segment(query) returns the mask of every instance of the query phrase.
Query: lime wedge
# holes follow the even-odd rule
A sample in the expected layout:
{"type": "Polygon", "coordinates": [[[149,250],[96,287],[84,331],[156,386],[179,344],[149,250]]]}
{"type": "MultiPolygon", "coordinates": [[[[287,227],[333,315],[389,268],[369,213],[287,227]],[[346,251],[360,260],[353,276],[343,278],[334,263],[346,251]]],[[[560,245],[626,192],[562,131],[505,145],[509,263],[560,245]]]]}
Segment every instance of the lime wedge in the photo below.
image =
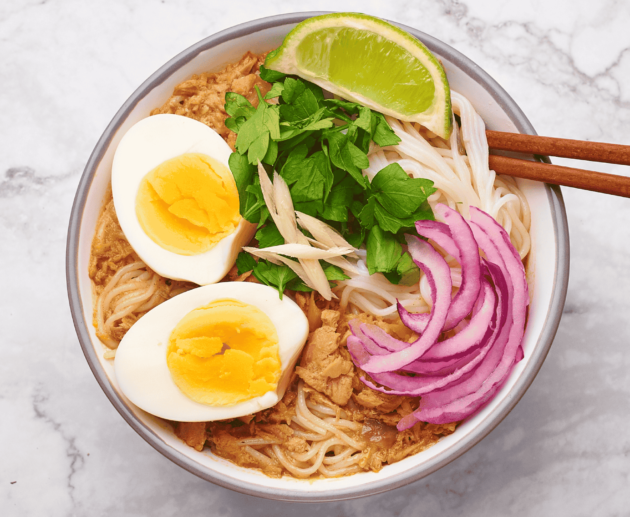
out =
{"type": "Polygon", "coordinates": [[[310,18],[300,23],[286,36],[282,45],[267,56],[265,67],[287,74],[296,75],[348,100],[360,103],[382,113],[410,122],[418,122],[439,136],[447,139],[451,133],[452,117],[449,87],[445,72],[438,60],[422,43],[406,32],[380,19],[357,13],[337,13],[310,18]]]}

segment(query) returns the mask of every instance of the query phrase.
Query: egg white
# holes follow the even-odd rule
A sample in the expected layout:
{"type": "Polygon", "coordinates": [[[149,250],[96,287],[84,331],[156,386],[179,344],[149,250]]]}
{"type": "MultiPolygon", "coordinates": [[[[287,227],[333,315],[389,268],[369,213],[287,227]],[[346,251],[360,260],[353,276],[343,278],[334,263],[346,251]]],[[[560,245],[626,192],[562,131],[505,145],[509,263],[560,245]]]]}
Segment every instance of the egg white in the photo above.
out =
{"type": "Polygon", "coordinates": [[[276,290],[261,284],[238,282],[225,282],[197,288],[170,299],[153,309],[137,321],[125,335],[117,350],[115,360],[115,373],[121,391],[131,402],[148,413],[170,420],[187,422],[220,420],[251,414],[273,406],[282,398],[287,388],[296,362],[307,338],[309,328],[308,321],[301,309],[286,294],[281,301],[276,290]],[[277,330],[281,371],[281,375],[276,390],[232,406],[214,407],[196,402],[186,396],[172,380],[166,359],[169,337],[180,320],[191,311],[217,300],[227,298],[234,299],[257,307],[269,317],[277,330]]]}
{"type": "Polygon", "coordinates": [[[208,251],[200,254],[188,256],[178,254],[161,247],[146,234],[139,223],[136,212],[136,198],[141,183],[146,174],[165,161],[185,153],[200,153],[208,155],[229,168],[228,161],[231,150],[225,141],[213,130],[201,122],[180,115],[160,114],[139,121],[125,134],[117,148],[112,165],[112,192],[117,216],[122,229],[131,246],[145,263],[153,270],[162,276],[177,280],[185,280],[201,285],[211,284],[220,281],[233,265],[241,248],[249,242],[255,233],[256,226],[242,218],[235,231],[220,241],[208,251]]]}

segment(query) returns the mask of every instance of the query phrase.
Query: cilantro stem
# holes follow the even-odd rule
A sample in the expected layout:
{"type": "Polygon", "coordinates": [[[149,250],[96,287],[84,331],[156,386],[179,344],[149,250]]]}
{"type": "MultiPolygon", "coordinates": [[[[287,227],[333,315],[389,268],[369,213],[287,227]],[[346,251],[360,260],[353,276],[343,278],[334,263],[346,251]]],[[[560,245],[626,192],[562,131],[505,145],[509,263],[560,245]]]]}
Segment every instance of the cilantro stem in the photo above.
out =
{"type": "Polygon", "coordinates": [[[256,91],[257,95],[259,99],[259,102],[265,102],[263,97],[261,93],[258,85],[255,85],[254,87],[256,91]]]}

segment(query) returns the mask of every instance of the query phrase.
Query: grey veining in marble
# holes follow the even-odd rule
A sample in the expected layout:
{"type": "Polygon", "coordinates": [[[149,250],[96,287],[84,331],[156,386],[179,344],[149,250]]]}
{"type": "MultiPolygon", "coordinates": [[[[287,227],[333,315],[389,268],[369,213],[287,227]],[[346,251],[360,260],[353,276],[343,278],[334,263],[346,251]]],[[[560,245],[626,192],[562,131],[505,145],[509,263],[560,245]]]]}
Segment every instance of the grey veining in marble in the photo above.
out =
{"type": "MultiPolygon", "coordinates": [[[[356,10],[406,23],[442,39],[473,59],[495,77],[519,103],[540,134],[630,144],[630,2],[619,0],[467,0],[361,1],[343,0],[295,3],[286,0],[223,2],[204,0],[98,1],[76,0],[43,1],[3,0],[0,4],[0,365],[0,516],[188,515],[259,516],[282,514],[351,516],[428,515],[609,516],[630,515],[630,200],[564,189],[571,234],[572,271],[565,313],[548,359],[527,394],[500,426],[466,455],[424,480],[386,494],[349,502],[301,506],[255,499],[211,485],[176,467],[144,443],[113,409],[92,377],[75,336],[66,299],[64,270],[66,227],[74,192],[83,167],[97,139],[119,106],[148,75],[178,52],[211,33],[254,18],[298,10],[356,10]]],[[[628,175],[625,167],[594,164],[593,169],[628,175]]]]}

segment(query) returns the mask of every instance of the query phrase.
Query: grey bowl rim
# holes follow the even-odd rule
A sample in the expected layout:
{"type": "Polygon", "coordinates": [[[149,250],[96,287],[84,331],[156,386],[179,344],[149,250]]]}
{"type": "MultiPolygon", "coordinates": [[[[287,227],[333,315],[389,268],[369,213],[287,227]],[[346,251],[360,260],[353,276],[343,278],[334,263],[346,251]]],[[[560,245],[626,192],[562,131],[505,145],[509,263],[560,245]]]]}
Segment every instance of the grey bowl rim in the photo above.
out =
{"type": "MultiPolygon", "coordinates": [[[[551,306],[528,368],[514,386],[510,395],[479,425],[465,438],[455,444],[443,454],[424,464],[392,477],[367,483],[358,487],[330,490],[314,493],[254,486],[235,478],[227,478],[202,466],[169,446],[134,415],[115,392],[101,367],[87,329],[88,322],[84,316],[78,286],[78,254],[81,222],[89,190],[96,170],[120,124],[146,93],[164,81],[173,71],[187,63],[200,53],[227,41],[277,26],[298,23],[307,18],[329,13],[316,11],[282,14],[258,19],[237,25],[206,37],[169,60],[138,87],[117,112],[98,141],[81,176],[70,215],[66,252],[67,288],[73,323],[84,354],[94,376],[107,397],[128,424],[152,447],[176,464],[201,478],[223,487],[245,494],[276,500],[296,502],[326,502],[366,497],[404,486],[425,477],[458,458],[484,438],[508,415],[530,386],[544,362],[559,326],[567,293],[569,274],[569,237],[567,216],[560,187],[553,185],[545,185],[553,220],[556,248],[556,259],[551,306]]],[[[521,133],[536,134],[532,124],[508,93],[484,70],[457,50],[424,32],[396,22],[391,22],[418,38],[430,49],[455,64],[483,87],[505,111],[521,133]]]]}

